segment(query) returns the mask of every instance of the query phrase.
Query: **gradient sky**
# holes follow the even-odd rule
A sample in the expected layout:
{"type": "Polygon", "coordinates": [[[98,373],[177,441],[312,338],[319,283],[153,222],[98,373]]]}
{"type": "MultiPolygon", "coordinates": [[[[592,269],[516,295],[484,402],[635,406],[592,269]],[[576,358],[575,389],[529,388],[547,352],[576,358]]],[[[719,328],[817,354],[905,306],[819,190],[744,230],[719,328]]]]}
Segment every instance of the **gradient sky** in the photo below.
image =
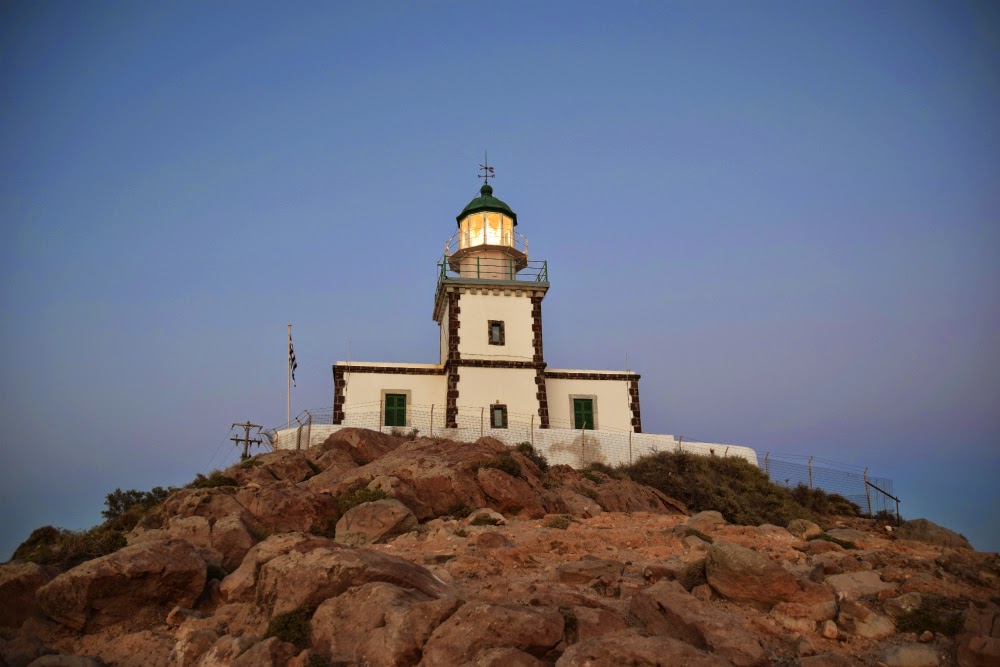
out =
{"type": "Polygon", "coordinates": [[[331,405],[331,363],[351,354],[356,360],[435,362],[439,343],[431,315],[435,262],[455,227],[454,217],[477,192],[476,168],[486,148],[497,171],[496,193],[516,210],[535,259],[548,259],[552,282],[545,308],[546,359],[552,367],[618,369],[626,363],[641,374],[644,430],[842,461],[893,479],[906,518],[922,516],[965,533],[980,550],[1000,550],[1000,15],[995,3],[853,2],[294,3],[182,2],[5,2],[0,10],[0,240],[5,251],[0,273],[3,463],[0,469],[1,559],[40,524],[80,529],[97,523],[105,494],[114,489],[177,485],[238,458],[226,434],[234,420],[276,425],[285,419],[286,323],[293,322],[299,369],[292,412],[331,405]]]}

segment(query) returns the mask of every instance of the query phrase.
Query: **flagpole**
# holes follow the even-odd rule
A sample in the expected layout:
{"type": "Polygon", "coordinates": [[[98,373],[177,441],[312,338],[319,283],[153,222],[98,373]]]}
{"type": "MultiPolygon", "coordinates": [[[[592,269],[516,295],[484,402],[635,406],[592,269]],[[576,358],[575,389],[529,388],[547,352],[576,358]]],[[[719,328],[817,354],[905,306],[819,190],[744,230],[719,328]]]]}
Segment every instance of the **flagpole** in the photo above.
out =
{"type": "Polygon", "coordinates": [[[292,324],[288,323],[288,332],[289,350],[286,361],[287,363],[287,394],[286,417],[286,428],[290,421],[290,400],[291,378],[291,332],[292,324]]]}

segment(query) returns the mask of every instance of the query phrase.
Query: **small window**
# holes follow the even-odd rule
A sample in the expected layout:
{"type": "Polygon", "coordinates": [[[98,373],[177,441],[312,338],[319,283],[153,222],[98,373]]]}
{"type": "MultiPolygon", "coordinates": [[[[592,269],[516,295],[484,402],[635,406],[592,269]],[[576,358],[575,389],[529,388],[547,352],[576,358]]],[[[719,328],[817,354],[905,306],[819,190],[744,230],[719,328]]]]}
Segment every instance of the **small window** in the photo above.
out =
{"type": "Polygon", "coordinates": [[[385,426],[406,426],[406,394],[385,394],[385,426]]]}
{"type": "Polygon", "coordinates": [[[507,428],[507,405],[495,404],[490,406],[491,428],[507,428]]]}
{"type": "Polygon", "coordinates": [[[489,345],[505,345],[505,340],[504,321],[489,320],[489,345]]]}
{"type": "Polygon", "coordinates": [[[574,420],[574,429],[594,430],[594,399],[573,398],[574,420]]]}

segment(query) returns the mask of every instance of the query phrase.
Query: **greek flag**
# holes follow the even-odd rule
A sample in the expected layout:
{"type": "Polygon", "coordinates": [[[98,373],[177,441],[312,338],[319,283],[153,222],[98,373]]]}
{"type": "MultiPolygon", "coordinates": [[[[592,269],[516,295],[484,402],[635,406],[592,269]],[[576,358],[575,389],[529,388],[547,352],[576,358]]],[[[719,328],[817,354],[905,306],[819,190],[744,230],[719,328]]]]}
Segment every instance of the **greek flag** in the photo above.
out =
{"type": "Polygon", "coordinates": [[[297,364],[292,342],[291,334],[289,332],[289,362],[288,360],[292,380],[293,382],[293,386],[298,386],[295,383],[295,371],[297,368],[297,364]]]}

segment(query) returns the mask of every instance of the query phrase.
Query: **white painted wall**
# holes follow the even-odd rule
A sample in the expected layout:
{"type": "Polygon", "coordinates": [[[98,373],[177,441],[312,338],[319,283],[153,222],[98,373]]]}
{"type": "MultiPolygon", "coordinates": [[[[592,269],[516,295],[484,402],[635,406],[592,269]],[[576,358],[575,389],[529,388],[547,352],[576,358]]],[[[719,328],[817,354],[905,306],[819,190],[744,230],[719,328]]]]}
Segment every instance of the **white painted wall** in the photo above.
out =
{"type": "Polygon", "coordinates": [[[459,381],[459,404],[473,408],[490,405],[499,402],[508,406],[508,420],[517,415],[526,422],[530,421],[530,415],[537,415],[538,405],[536,396],[537,390],[535,382],[536,373],[535,369],[507,369],[463,367],[458,367],[459,381]]]}
{"type": "Polygon", "coordinates": [[[459,352],[464,357],[531,361],[534,354],[532,323],[532,304],[527,290],[522,290],[518,297],[515,290],[501,288],[488,291],[484,289],[474,294],[471,288],[461,293],[459,300],[460,343],[459,352]],[[505,342],[504,346],[490,345],[488,341],[488,320],[499,320],[504,322],[505,342]]]}
{"type": "MultiPolygon", "coordinates": [[[[408,394],[407,420],[411,419],[412,411],[408,408],[413,405],[428,406],[435,404],[442,406],[442,411],[446,400],[446,389],[447,383],[445,375],[419,375],[349,372],[345,371],[345,401],[344,408],[346,416],[350,417],[354,413],[371,413],[378,416],[382,399],[384,393],[403,393],[408,394]]],[[[391,364],[395,367],[409,367],[429,369],[440,369],[438,365],[414,364],[391,364]]],[[[363,424],[367,427],[378,427],[378,421],[373,424],[363,424]]],[[[352,366],[363,365],[353,361],[352,366]]]]}
{"type": "MultiPolygon", "coordinates": [[[[546,392],[551,426],[572,429],[574,425],[570,396],[575,395],[583,397],[595,396],[596,430],[632,430],[631,421],[632,417],[628,392],[628,381],[620,380],[572,380],[556,378],[546,378],[546,392]]],[[[596,371],[572,371],[591,373],[596,371]]]]}
{"type": "Polygon", "coordinates": [[[447,301],[443,304],[441,319],[439,322],[439,331],[440,337],[439,350],[440,365],[446,362],[448,354],[448,338],[449,306],[447,301]]]}

